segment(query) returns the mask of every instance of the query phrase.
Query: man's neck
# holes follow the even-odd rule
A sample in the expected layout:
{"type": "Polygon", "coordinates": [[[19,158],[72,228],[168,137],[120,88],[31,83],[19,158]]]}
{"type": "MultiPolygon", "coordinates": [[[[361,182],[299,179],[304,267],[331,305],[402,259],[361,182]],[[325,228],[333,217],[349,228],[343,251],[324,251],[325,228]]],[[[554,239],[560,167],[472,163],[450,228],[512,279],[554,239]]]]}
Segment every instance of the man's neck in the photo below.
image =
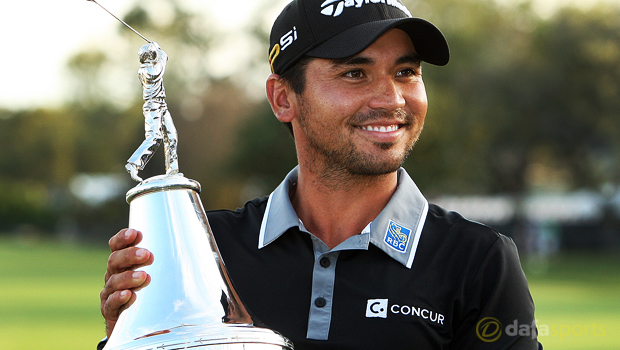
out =
{"type": "Polygon", "coordinates": [[[371,221],[375,219],[387,204],[397,187],[397,172],[376,176],[339,176],[337,183],[333,179],[328,179],[324,176],[300,168],[296,187],[291,192],[291,201],[299,217],[309,231],[324,242],[331,249],[351,237],[360,233],[371,221]]]}

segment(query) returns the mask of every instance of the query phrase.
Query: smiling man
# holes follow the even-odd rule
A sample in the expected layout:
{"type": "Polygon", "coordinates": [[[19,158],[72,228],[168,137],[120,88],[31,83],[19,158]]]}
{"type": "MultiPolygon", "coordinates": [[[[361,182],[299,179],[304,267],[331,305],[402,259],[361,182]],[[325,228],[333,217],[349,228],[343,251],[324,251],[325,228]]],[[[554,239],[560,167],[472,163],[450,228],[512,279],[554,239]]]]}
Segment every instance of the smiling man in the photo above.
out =
{"type": "Polygon", "coordinates": [[[303,94],[298,94],[291,90],[290,85],[277,74],[270,76],[267,82],[267,94],[275,114],[281,122],[291,123],[299,160],[298,179],[292,199],[295,210],[307,229],[331,248],[359,233],[382,211],[397,187],[397,171],[418,138],[423,125],[427,107],[426,96],[421,74],[421,62],[407,33],[400,29],[390,29],[365,49],[351,58],[337,60],[317,58],[310,61],[305,68],[305,84],[303,94]],[[319,203],[329,203],[329,205],[315,205],[319,203]]]}
{"type": "MultiPolygon", "coordinates": [[[[293,341],[296,349],[537,349],[536,334],[512,335],[502,332],[501,324],[534,325],[534,307],[513,240],[485,226],[428,203],[402,165],[422,131],[428,105],[422,74],[422,62],[438,65],[448,64],[449,50],[443,35],[433,24],[415,17],[397,0],[294,0],[281,12],[271,31],[269,56],[272,72],[266,83],[267,96],[277,119],[288,126],[294,137],[299,164],[268,197],[255,199],[236,211],[221,210],[207,213],[218,246],[241,299],[256,318],[293,341]]],[[[138,247],[143,233],[125,228],[110,240],[111,251],[105,286],[101,294],[101,306],[109,336],[122,309],[137,296],[131,290],[147,285],[151,276],[129,269],[154,261],[151,253],[138,247]]]]}

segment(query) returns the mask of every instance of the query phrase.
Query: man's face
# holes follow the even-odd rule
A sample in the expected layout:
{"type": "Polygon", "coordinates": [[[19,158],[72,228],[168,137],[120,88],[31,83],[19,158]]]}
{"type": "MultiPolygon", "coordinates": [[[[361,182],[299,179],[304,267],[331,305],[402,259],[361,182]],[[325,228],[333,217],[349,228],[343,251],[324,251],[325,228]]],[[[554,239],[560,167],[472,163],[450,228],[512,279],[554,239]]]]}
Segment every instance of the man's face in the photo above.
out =
{"type": "Polygon", "coordinates": [[[294,130],[300,164],[309,166],[318,171],[334,171],[357,175],[375,175],[391,173],[399,168],[417,140],[422,129],[427,109],[427,98],[421,75],[421,65],[409,36],[402,30],[392,29],[359,54],[342,60],[315,59],[309,64],[306,74],[306,88],[302,96],[297,95],[298,112],[292,123],[294,130]]]}

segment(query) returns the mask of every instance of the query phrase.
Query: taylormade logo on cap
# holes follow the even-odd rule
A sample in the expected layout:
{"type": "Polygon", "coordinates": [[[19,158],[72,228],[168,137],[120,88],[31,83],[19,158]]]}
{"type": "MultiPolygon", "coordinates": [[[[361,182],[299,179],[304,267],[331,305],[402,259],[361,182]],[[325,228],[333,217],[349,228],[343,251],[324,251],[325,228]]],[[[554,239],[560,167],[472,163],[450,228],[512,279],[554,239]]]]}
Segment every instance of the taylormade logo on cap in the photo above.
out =
{"type": "Polygon", "coordinates": [[[340,15],[344,10],[344,8],[348,8],[352,7],[357,8],[361,8],[365,4],[377,4],[381,3],[396,7],[411,17],[412,16],[408,9],[401,3],[397,0],[326,0],[321,6],[322,9],[321,14],[328,16],[336,17],[340,15]]]}

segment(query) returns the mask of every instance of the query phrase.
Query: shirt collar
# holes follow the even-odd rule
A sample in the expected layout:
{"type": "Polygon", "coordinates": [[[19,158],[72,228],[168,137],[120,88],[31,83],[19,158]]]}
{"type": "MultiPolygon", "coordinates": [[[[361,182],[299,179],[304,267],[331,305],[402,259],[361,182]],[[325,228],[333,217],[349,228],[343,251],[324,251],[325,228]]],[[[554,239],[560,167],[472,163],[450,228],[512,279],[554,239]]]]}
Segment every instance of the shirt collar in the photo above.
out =
{"type": "MultiPolygon", "coordinates": [[[[402,167],[398,171],[398,182],[397,189],[384,209],[370,224],[370,242],[394,259],[407,267],[411,268],[428,211],[428,203],[406,171],[402,167]]],[[[280,185],[270,194],[261,226],[259,238],[259,249],[268,245],[274,241],[290,228],[300,226],[300,221],[290,201],[290,190],[296,184],[298,176],[298,166],[288,174],[280,185]]]]}

